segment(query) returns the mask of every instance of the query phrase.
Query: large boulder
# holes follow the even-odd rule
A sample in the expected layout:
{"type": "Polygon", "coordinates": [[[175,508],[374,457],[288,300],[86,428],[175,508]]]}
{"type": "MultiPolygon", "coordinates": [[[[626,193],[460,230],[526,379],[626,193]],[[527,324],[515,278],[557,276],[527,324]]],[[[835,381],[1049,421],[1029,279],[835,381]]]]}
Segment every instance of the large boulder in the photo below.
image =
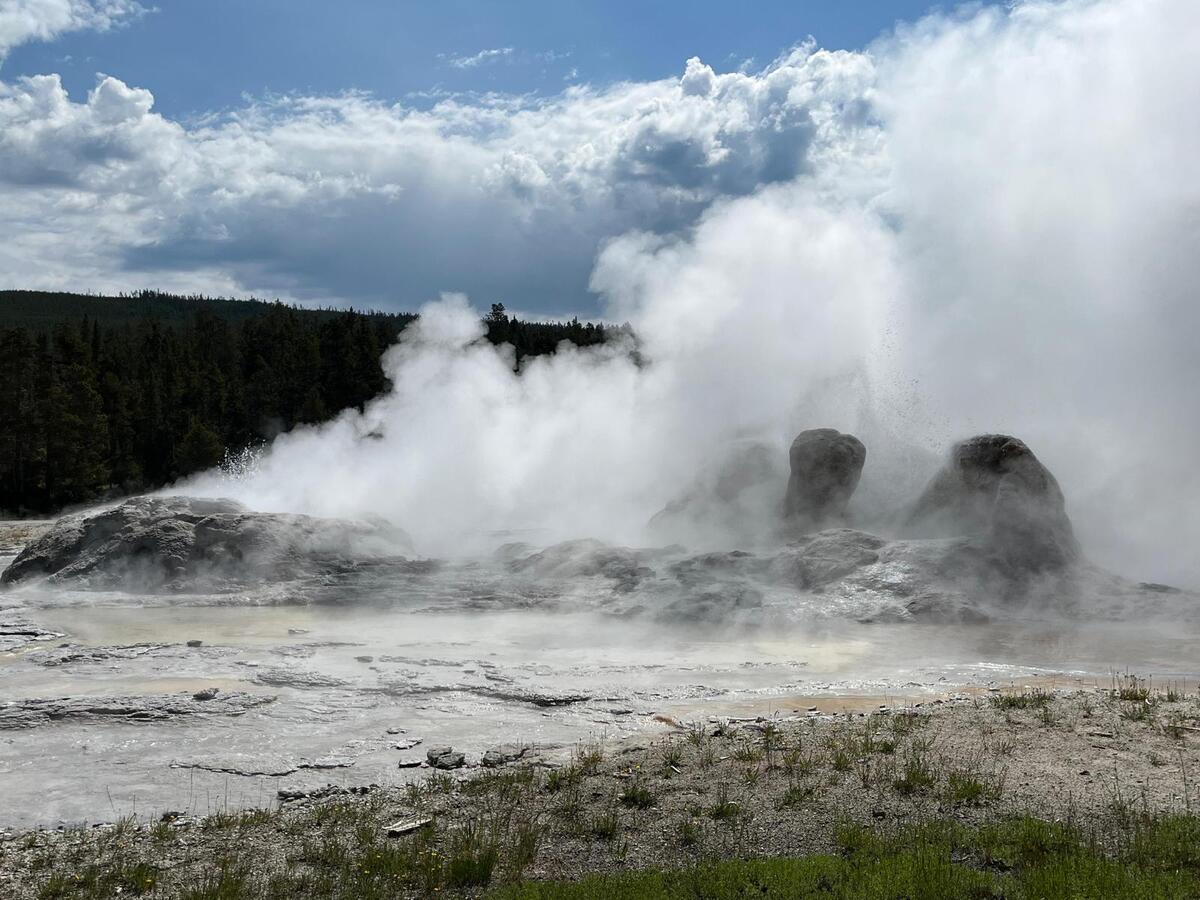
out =
{"type": "Polygon", "coordinates": [[[180,497],[138,497],[101,512],[64,517],[23,549],[0,577],[0,583],[11,584],[37,578],[91,588],[120,587],[127,590],[219,590],[267,580],[288,580],[321,574],[356,560],[392,558],[412,550],[406,533],[384,522],[322,519],[299,515],[256,513],[233,501],[180,497]]]}
{"type": "Polygon", "coordinates": [[[1056,479],[1023,442],[1009,435],[992,434],[973,437],[956,444],[947,463],[931,481],[909,514],[905,531],[916,537],[945,537],[964,536],[981,539],[997,563],[1013,574],[1059,570],[1078,560],[1079,547],[1066,511],[1064,497],[1056,479]]]}
{"type": "Polygon", "coordinates": [[[814,530],[845,522],[847,505],[858,484],[866,458],[866,447],[857,437],[828,428],[802,431],[792,443],[789,454],[791,470],[784,503],[785,519],[801,530],[814,530]]]}

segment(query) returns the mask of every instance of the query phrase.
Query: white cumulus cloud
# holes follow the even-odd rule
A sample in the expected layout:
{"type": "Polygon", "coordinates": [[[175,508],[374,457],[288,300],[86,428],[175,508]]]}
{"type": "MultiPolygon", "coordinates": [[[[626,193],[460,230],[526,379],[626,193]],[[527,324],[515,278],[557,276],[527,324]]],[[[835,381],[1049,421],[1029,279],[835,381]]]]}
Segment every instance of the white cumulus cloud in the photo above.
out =
{"type": "Polygon", "coordinates": [[[456,68],[468,69],[498,62],[511,58],[514,52],[514,47],[487,48],[471,55],[447,57],[448,64],[456,68]]]}
{"type": "Polygon", "coordinates": [[[95,290],[188,280],[299,298],[342,299],[362,304],[417,303],[444,290],[467,291],[479,301],[502,300],[526,309],[560,309],[586,302],[589,273],[601,242],[633,228],[670,234],[689,227],[713,201],[792,179],[809,170],[815,158],[846,157],[866,122],[835,126],[846,103],[869,84],[871,65],[864,57],[804,47],[759,73],[707,74],[707,90],[696,93],[694,63],[681,78],[597,88],[577,86],[551,98],[492,96],[445,99],[427,110],[389,104],[361,95],[275,98],[188,127],[156,114],[150,92],[105,77],[84,101],[68,97],[56,76],[19,79],[0,87],[0,198],[24,217],[5,237],[22,246],[9,277],[29,286],[75,282],[95,290]],[[67,262],[55,251],[51,265],[44,237],[68,229],[84,244],[67,262]]]}
{"type": "Polygon", "coordinates": [[[31,41],[47,41],[67,32],[83,30],[105,31],[130,18],[144,14],[148,9],[134,0],[0,0],[0,61],[15,47],[31,41]]]}

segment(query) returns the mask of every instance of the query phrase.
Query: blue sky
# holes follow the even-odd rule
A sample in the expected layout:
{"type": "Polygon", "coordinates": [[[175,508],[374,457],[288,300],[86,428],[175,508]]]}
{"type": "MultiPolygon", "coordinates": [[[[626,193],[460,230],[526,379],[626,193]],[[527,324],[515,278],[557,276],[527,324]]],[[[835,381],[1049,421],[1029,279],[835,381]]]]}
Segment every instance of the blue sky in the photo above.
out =
{"type": "MultiPolygon", "coordinates": [[[[854,193],[879,191],[884,158],[874,98],[877,38],[935,8],[923,0],[729,3],[606,2],[586,3],[318,3],[311,0],[166,0],[155,7],[139,0],[17,0],[0,10],[0,201],[8,215],[0,230],[0,287],[109,291],[149,288],[232,295],[276,296],[302,303],[411,309],[448,291],[540,315],[601,314],[610,306],[593,279],[597,258],[608,243],[627,234],[667,243],[684,238],[710,208],[775,185],[813,181],[839,159],[854,193]]],[[[952,14],[989,16],[978,4],[952,14]]]]}
{"type": "Polygon", "coordinates": [[[765,0],[748,5],[723,2],[647,2],[640,0],[499,3],[464,0],[402,3],[364,0],[336,3],[314,0],[160,0],[152,11],[107,32],[81,31],[17,47],[3,64],[4,77],[57,72],[72,95],[92,88],[97,71],[154,91],[157,111],[176,118],[239,105],[244,94],[295,92],[329,94],[356,88],[393,101],[431,90],[558,93],[567,82],[651,81],[678,73],[687,57],[698,56],[719,71],[734,69],[748,60],[761,66],[809,35],[827,49],[859,49],[900,20],[912,20],[939,5],[925,0],[765,0]],[[462,64],[482,52],[504,50],[470,66],[462,64]]]}

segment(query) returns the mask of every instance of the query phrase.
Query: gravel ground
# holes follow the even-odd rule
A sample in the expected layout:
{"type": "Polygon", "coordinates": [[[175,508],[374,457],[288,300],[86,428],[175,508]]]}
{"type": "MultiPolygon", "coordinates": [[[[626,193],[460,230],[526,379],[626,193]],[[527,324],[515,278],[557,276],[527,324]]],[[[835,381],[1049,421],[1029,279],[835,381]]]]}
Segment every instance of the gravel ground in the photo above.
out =
{"type": "MultiPolygon", "coordinates": [[[[1102,842],[1114,838],[1134,816],[1200,810],[1200,695],[1123,678],[1104,688],[1059,691],[1030,686],[915,708],[831,715],[814,713],[751,720],[711,719],[677,723],[665,737],[575,747],[570,756],[532,751],[495,769],[432,770],[422,786],[388,786],[287,800],[276,810],[141,823],[129,820],[89,829],[0,834],[0,896],[35,897],[57,884],[60,896],[99,895],[70,892],[71,879],[138,863],[155,896],[174,896],[224,867],[253,862],[247,897],[274,877],[278,896],[321,895],[311,878],[335,871],[344,879],[346,848],[392,846],[418,841],[450,859],[466,834],[482,835],[500,848],[493,882],[520,872],[527,878],[573,878],[589,872],[677,866],[696,858],[803,854],[833,850],[836,826],[853,821],[884,829],[938,819],[977,824],[1024,813],[1079,822],[1102,842]],[[408,835],[387,837],[389,825],[426,822],[408,835]]],[[[410,883],[396,895],[425,895],[410,883]]]]}

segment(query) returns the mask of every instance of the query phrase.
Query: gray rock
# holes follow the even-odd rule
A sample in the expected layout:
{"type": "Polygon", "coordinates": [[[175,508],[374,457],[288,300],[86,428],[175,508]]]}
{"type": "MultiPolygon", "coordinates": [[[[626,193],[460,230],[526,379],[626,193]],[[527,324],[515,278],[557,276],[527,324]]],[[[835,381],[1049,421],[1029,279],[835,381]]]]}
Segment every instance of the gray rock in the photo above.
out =
{"type": "Polygon", "coordinates": [[[302,688],[306,689],[317,688],[342,687],[348,683],[344,680],[321,672],[280,667],[256,668],[253,679],[256,683],[270,686],[302,688]]]}
{"type": "Polygon", "coordinates": [[[347,565],[397,557],[400,552],[411,552],[411,542],[400,529],[376,522],[319,519],[308,516],[255,513],[232,501],[181,497],[138,497],[102,512],[64,517],[24,548],[0,577],[5,585],[40,577],[76,587],[154,591],[166,588],[206,592],[226,590],[271,579],[284,581],[341,572],[347,565]]]}
{"type": "Polygon", "coordinates": [[[219,692],[218,688],[212,687],[214,688],[207,688],[196,692],[192,695],[194,700],[201,701],[210,701],[216,698],[219,692]]]}
{"type": "Polygon", "coordinates": [[[733,577],[751,577],[762,574],[768,567],[770,560],[761,558],[753,553],[739,550],[712,552],[688,557],[672,564],[668,570],[681,584],[712,584],[713,580],[733,577]]]}
{"type": "Polygon", "coordinates": [[[529,556],[511,561],[508,565],[510,571],[542,578],[563,579],[597,576],[613,579],[619,586],[633,587],[639,579],[654,574],[644,563],[644,553],[625,547],[615,547],[593,539],[583,539],[558,543],[529,556]]]}
{"type": "Polygon", "coordinates": [[[552,692],[515,686],[511,687],[497,687],[481,685],[462,686],[462,690],[478,695],[502,700],[527,703],[544,708],[571,705],[588,701],[592,698],[588,694],[566,691],[552,692]]]}
{"type": "Polygon", "coordinates": [[[274,777],[283,777],[297,772],[302,766],[295,761],[278,755],[266,754],[233,754],[228,756],[178,760],[172,761],[171,768],[182,769],[195,769],[222,774],[230,774],[247,777],[259,776],[274,777]]]}
{"type": "Polygon", "coordinates": [[[792,443],[789,454],[791,472],[784,501],[784,516],[793,526],[803,530],[810,530],[844,522],[848,503],[858,484],[866,458],[866,448],[858,438],[827,428],[802,431],[792,443]]]}
{"type": "Polygon", "coordinates": [[[666,603],[656,617],[665,622],[696,624],[704,622],[727,622],[739,612],[762,609],[763,603],[763,591],[750,584],[738,584],[733,583],[700,590],[689,591],[682,597],[666,603]]]}
{"type": "Polygon", "coordinates": [[[354,767],[355,762],[352,758],[344,756],[328,756],[318,758],[314,760],[301,762],[297,768],[304,769],[319,770],[354,767]]]}
{"type": "Polygon", "coordinates": [[[770,573],[775,579],[806,589],[821,587],[844,577],[863,567],[879,561],[878,550],[887,543],[882,539],[867,533],[846,528],[823,531],[801,539],[784,550],[771,562],[770,573]]]}
{"type": "Polygon", "coordinates": [[[1140,589],[1154,593],[1169,594],[1178,594],[1182,592],[1180,588],[1164,584],[1152,582],[1140,582],[1138,586],[1140,589]]]}
{"type": "Polygon", "coordinates": [[[905,530],[912,535],[924,537],[970,536],[983,540],[994,560],[1010,575],[1059,570],[1077,561],[1081,553],[1065,508],[1064,496],[1055,478],[1022,441],[1007,435],[980,435],[956,444],[945,467],[935,476],[909,514],[905,530]]]}
{"type": "Polygon", "coordinates": [[[33,643],[50,641],[65,636],[61,633],[45,629],[31,623],[18,621],[0,622],[0,652],[6,652],[23,648],[33,643]]]}
{"type": "Polygon", "coordinates": [[[145,643],[131,645],[103,647],[82,647],[74,644],[64,643],[53,649],[30,652],[25,658],[36,664],[47,667],[82,665],[119,660],[133,660],[142,658],[171,655],[173,651],[171,644],[145,643]]]}
{"type": "Polygon", "coordinates": [[[455,751],[449,745],[430,748],[427,752],[427,759],[430,765],[435,768],[447,770],[461,768],[465,763],[465,754],[455,751]]]}
{"type": "Polygon", "coordinates": [[[197,701],[187,694],[43,699],[21,699],[0,705],[0,730],[29,728],[70,721],[116,721],[134,724],[166,721],[194,715],[216,715],[239,716],[254,708],[274,702],[275,697],[232,691],[211,701],[197,701]]]}
{"type": "Polygon", "coordinates": [[[526,542],[507,542],[497,548],[493,553],[492,557],[496,562],[506,565],[529,556],[538,551],[536,547],[526,542]]]}
{"type": "Polygon", "coordinates": [[[488,768],[495,768],[521,759],[526,753],[529,748],[525,745],[513,744],[501,744],[486,751],[481,760],[481,765],[488,768]]]}
{"type": "Polygon", "coordinates": [[[386,831],[387,837],[400,837],[409,834],[427,827],[432,824],[433,820],[431,817],[418,817],[413,819],[401,820],[396,822],[387,827],[386,831]]]}

